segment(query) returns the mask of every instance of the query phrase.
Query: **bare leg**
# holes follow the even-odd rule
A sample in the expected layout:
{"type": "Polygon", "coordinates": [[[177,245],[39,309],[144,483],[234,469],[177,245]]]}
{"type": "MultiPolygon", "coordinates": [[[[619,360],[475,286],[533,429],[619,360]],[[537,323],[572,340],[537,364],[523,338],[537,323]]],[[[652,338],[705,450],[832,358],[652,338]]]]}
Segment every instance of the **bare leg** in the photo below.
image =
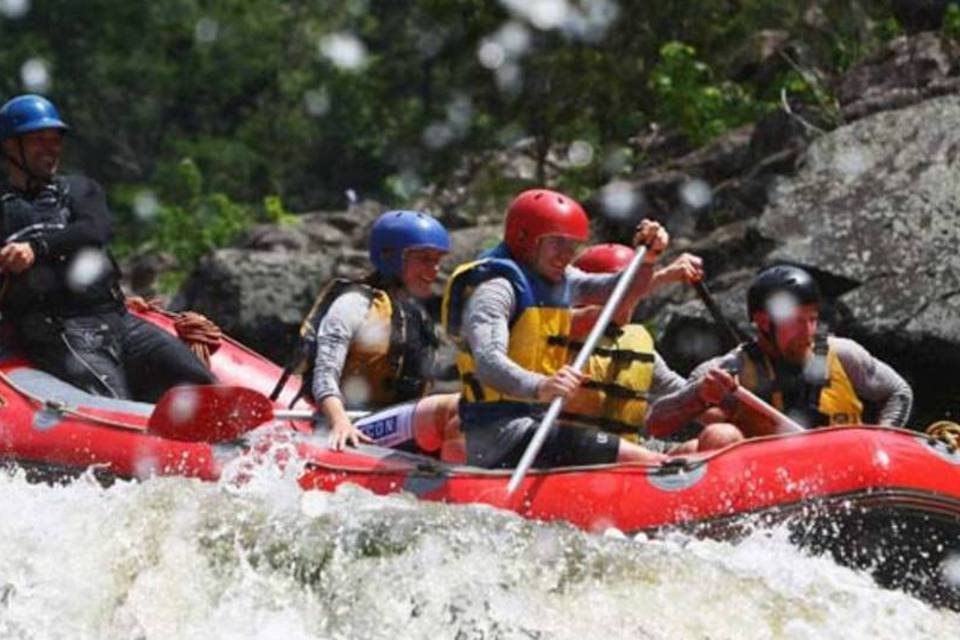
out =
{"type": "Polygon", "coordinates": [[[418,402],[415,409],[413,420],[413,432],[416,443],[421,450],[431,452],[440,451],[444,445],[449,429],[449,423],[453,420],[458,420],[457,409],[460,394],[440,394],[425,397],[418,402]]]}
{"type": "Polygon", "coordinates": [[[745,438],[742,433],[735,425],[728,423],[714,423],[706,426],[697,439],[698,446],[696,451],[704,451],[722,448],[741,441],[745,438]]]}
{"type": "Polygon", "coordinates": [[[628,441],[620,439],[617,462],[632,462],[648,464],[660,464],[666,460],[668,456],[664,454],[652,451],[646,448],[628,441]]]}

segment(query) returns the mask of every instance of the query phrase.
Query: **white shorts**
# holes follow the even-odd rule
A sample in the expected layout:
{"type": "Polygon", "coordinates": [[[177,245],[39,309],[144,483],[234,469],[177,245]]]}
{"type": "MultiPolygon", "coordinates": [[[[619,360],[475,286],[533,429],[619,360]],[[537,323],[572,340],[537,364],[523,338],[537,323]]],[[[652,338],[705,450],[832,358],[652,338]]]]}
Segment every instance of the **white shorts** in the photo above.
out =
{"type": "Polygon", "coordinates": [[[413,418],[417,402],[413,401],[376,412],[353,423],[356,427],[380,446],[394,448],[414,442],[413,423],[413,418]]]}

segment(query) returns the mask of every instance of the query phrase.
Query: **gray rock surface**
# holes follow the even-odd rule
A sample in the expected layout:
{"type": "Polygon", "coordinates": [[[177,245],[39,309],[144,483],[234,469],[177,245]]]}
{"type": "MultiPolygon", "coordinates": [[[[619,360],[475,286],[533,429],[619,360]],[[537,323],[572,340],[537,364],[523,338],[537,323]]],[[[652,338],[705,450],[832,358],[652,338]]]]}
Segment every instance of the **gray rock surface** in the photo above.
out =
{"type": "Polygon", "coordinates": [[[928,101],[906,109],[880,113],[837,130],[813,144],[806,154],[806,166],[795,178],[781,182],[757,227],[761,235],[780,243],[768,258],[798,261],[861,284],[841,299],[852,312],[858,329],[881,336],[896,334],[900,339],[918,343],[930,339],[953,345],[960,363],[960,357],[960,229],[960,97],[952,96],[928,101]]]}

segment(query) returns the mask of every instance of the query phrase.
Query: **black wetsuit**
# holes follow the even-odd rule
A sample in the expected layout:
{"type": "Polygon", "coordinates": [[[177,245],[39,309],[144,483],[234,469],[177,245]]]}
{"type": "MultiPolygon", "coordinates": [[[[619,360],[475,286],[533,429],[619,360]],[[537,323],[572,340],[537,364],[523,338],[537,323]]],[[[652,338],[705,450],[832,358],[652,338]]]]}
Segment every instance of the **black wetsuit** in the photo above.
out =
{"type": "Polygon", "coordinates": [[[6,184],[0,186],[0,232],[4,245],[13,242],[29,242],[36,256],[33,266],[19,275],[5,273],[0,306],[4,321],[13,324],[21,349],[41,368],[89,392],[119,398],[155,401],[165,390],[177,384],[208,384],[215,378],[183,343],[164,331],[126,312],[119,281],[119,272],[107,249],[112,226],[103,189],[93,180],[79,176],[65,176],[30,192],[22,192],[6,184]]]}

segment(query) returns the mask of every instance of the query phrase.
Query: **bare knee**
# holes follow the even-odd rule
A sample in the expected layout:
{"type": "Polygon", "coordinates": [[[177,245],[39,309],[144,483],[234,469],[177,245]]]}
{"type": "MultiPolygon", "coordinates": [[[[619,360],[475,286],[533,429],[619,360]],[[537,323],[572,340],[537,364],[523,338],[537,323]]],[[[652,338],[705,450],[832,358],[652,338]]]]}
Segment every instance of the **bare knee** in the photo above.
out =
{"type": "Polygon", "coordinates": [[[742,441],[744,437],[740,430],[734,425],[729,423],[714,423],[706,426],[698,437],[698,450],[703,451],[721,448],[742,441]]]}
{"type": "Polygon", "coordinates": [[[617,462],[628,462],[648,464],[660,464],[668,458],[665,454],[659,453],[625,440],[621,439],[619,443],[617,462]]]}

